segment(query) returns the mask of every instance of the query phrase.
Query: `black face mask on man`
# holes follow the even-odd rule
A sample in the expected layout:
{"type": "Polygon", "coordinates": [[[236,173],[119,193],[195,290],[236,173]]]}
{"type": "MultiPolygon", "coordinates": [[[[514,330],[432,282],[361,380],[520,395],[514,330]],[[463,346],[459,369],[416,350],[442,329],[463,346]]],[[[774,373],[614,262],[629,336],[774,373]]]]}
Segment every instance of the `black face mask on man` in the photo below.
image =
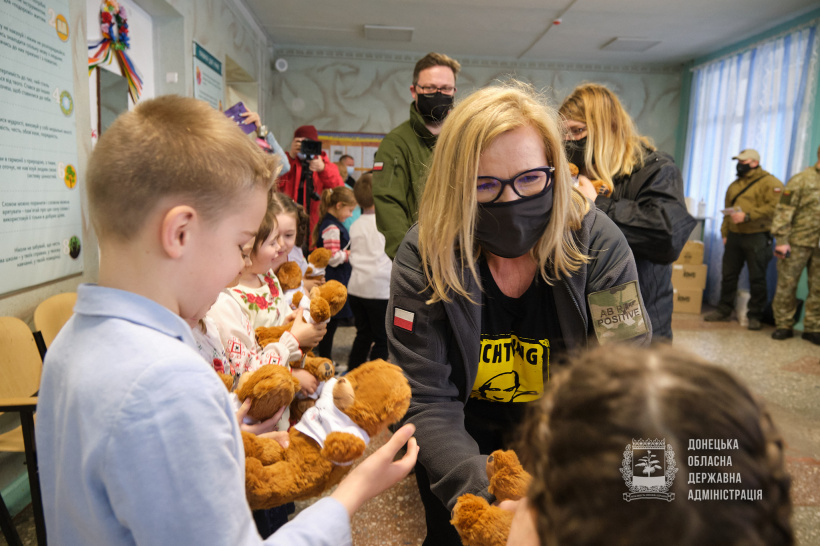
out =
{"type": "Polygon", "coordinates": [[[549,184],[543,191],[535,195],[501,203],[479,203],[476,215],[475,237],[484,249],[498,256],[506,258],[515,258],[526,254],[537,242],[543,234],[550,220],[553,201],[553,184],[549,184]]]}
{"type": "Polygon", "coordinates": [[[445,95],[439,91],[433,94],[417,94],[416,105],[419,112],[426,121],[434,123],[439,123],[443,121],[453,106],[453,101],[454,97],[451,95],[445,95]]]}
{"type": "Polygon", "coordinates": [[[752,170],[752,168],[750,164],[746,164],[744,163],[738,162],[736,166],[736,170],[738,177],[742,177],[752,170]]]}
{"type": "Polygon", "coordinates": [[[579,169],[583,169],[585,164],[585,153],[587,142],[587,137],[576,140],[565,140],[565,149],[568,162],[576,165],[579,169]]]}

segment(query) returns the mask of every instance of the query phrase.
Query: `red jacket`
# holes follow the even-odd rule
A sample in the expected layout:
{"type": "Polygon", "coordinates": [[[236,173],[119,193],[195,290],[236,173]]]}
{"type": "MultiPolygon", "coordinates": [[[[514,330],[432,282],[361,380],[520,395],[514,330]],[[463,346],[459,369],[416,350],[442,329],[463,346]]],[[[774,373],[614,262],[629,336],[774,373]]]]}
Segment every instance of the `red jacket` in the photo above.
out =
{"type": "MultiPolygon", "coordinates": [[[[301,162],[298,158],[294,159],[287,153],[290,163],[290,171],[278,179],[278,189],[305,207],[309,214],[310,220],[310,233],[312,233],[315,226],[319,221],[319,200],[310,200],[306,195],[309,206],[306,206],[304,202],[298,200],[299,184],[301,180],[302,166],[301,162]]],[[[324,172],[313,172],[313,179],[314,189],[317,194],[321,195],[324,189],[345,185],[336,165],[330,161],[326,153],[322,152],[321,156],[325,165],[324,172]]]]}

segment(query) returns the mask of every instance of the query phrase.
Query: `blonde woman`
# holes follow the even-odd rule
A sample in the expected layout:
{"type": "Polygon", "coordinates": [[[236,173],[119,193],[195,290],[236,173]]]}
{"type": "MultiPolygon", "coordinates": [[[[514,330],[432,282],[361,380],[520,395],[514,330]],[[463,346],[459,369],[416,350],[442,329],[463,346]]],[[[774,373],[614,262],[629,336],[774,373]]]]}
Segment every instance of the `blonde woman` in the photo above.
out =
{"type": "Polygon", "coordinates": [[[416,475],[425,508],[428,534],[425,544],[460,544],[458,537],[448,520],[458,495],[469,492],[487,497],[486,455],[509,444],[507,435],[521,422],[527,404],[540,398],[553,366],[569,351],[583,349],[601,339],[649,343],[651,328],[643,318],[635,264],[620,230],[572,187],[557,116],[529,87],[514,83],[478,90],[453,109],[442,126],[420,207],[419,223],[408,232],[394,260],[388,316],[388,337],[393,360],[403,367],[414,392],[406,420],[415,424],[421,450],[416,475]]]}
{"type": "Polygon", "coordinates": [[[564,101],[559,110],[565,121],[566,150],[568,159],[579,167],[582,190],[592,188],[589,179],[603,180],[613,184],[614,190],[610,196],[596,195],[593,189],[590,196],[598,207],[621,229],[635,257],[641,290],[653,328],[653,340],[672,340],[671,317],[673,305],[672,268],[671,263],[677,259],[695,224],[695,220],[688,213],[685,205],[682,175],[670,156],[655,149],[646,137],[639,135],[632,120],[612,91],[598,84],[583,84],[575,89],[564,101]]]}

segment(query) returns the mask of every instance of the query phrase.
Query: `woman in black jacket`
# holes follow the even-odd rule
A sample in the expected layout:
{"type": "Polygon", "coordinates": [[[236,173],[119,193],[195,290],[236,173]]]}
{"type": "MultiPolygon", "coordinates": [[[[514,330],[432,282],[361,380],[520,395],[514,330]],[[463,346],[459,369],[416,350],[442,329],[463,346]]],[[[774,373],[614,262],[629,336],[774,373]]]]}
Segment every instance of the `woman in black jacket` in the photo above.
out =
{"type": "Polygon", "coordinates": [[[394,259],[387,327],[392,361],[404,368],[414,394],[405,421],[415,423],[420,450],[416,475],[425,509],[428,535],[425,544],[461,544],[448,519],[459,495],[471,493],[493,500],[487,491],[486,460],[491,451],[508,446],[528,404],[540,398],[551,370],[566,354],[595,344],[623,340],[647,344],[652,333],[643,310],[634,261],[621,232],[574,189],[565,157],[558,116],[531,89],[516,83],[478,90],[453,109],[442,126],[421,202],[418,224],[409,230],[394,259]]]}
{"type": "Polygon", "coordinates": [[[634,255],[642,294],[653,327],[653,340],[672,341],[671,315],[673,308],[672,267],[696,223],[687,211],[684,199],[682,175],[670,156],[655,149],[646,137],[639,135],[632,120],[612,91],[598,84],[583,84],[575,89],[564,101],[558,112],[565,118],[565,135],[568,160],[580,168],[580,189],[621,229],[634,255]],[[596,195],[588,179],[607,181],[615,187],[610,196],[596,195]]]}

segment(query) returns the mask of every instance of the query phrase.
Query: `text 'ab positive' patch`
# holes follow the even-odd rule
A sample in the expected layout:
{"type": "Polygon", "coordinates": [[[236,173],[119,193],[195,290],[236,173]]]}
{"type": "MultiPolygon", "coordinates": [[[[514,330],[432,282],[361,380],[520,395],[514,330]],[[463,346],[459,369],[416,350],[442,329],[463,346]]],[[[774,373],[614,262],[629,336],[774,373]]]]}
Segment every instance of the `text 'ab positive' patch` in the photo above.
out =
{"type": "Polygon", "coordinates": [[[607,343],[621,341],[633,338],[648,332],[646,320],[646,314],[641,300],[637,281],[631,281],[624,284],[601,291],[588,294],[588,302],[595,332],[599,343],[603,345],[607,343]]]}

